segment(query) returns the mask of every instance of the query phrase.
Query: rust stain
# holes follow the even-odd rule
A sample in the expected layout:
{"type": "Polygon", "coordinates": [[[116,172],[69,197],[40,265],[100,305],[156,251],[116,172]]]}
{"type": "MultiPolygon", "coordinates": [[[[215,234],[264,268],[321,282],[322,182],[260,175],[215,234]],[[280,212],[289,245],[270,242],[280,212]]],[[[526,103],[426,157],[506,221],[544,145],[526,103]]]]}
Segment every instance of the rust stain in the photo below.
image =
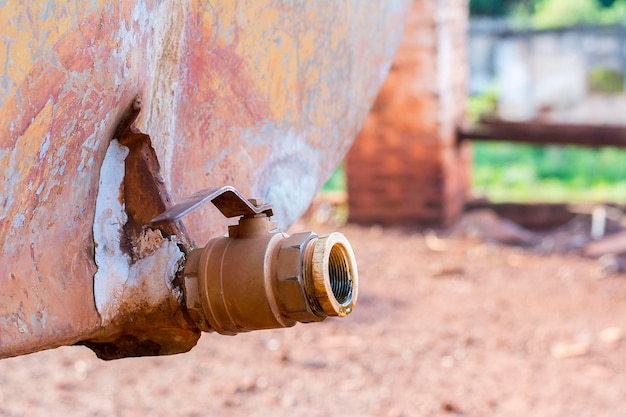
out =
{"type": "MultiPolygon", "coordinates": [[[[120,144],[128,148],[128,154],[124,161],[125,168],[121,199],[125,208],[127,220],[123,228],[125,249],[130,255],[129,277],[118,288],[121,292],[104,296],[114,296],[116,300],[103,300],[113,306],[114,317],[103,325],[97,335],[80,342],[93,349],[101,359],[116,359],[121,357],[179,353],[187,351],[196,345],[199,335],[199,329],[189,318],[182,302],[181,281],[176,272],[169,270],[173,259],[182,258],[190,249],[191,243],[182,223],[169,221],[152,224],[150,220],[171,206],[171,201],[161,176],[160,165],[149,135],[139,131],[133,124],[141,108],[141,99],[135,98],[123,114],[115,133],[120,144]],[[166,247],[173,242],[177,248],[173,254],[166,247]]],[[[182,264],[177,267],[182,270],[182,264]]]]}
{"type": "MultiPolygon", "coordinates": [[[[128,120],[122,120],[121,125],[115,130],[122,133],[118,139],[121,144],[129,148],[129,153],[125,160],[124,191],[123,199],[128,216],[128,220],[124,228],[129,244],[129,250],[133,260],[138,260],[138,254],[136,250],[137,242],[141,239],[147,228],[153,228],[162,231],[165,237],[175,236],[183,247],[189,247],[192,243],[188,240],[186,231],[182,223],[176,222],[161,222],[155,225],[151,225],[151,220],[171,206],[172,202],[161,174],[161,168],[151,140],[150,136],[137,130],[128,120]]],[[[135,117],[139,113],[133,113],[135,117]]]]}
{"type": "Polygon", "coordinates": [[[149,281],[154,277],[150,276],[140,282],[139,285],[127,286],[119,297],[124,301],[114,321],[99,331],[98,335],[79,342],[91,349],[102,359],[109,360],[127,357],[165,355],[186,352],[195,346],[200,336],[200,331],[181,309],[180,303],[172,297],[163,297],[159,303],[155,304],[146,294],[154,293],[153,285],[149,281]]]}

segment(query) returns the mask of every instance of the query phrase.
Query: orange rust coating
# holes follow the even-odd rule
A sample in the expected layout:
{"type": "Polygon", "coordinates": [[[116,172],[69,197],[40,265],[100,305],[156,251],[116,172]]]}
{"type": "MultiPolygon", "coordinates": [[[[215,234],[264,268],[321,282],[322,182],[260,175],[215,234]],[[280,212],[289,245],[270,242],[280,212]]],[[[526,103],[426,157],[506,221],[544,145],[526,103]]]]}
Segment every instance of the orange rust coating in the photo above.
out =
{"type": "MultiPolygon", "coordinates": [[[[138,93],[145,103],[137,126],[151,136],[167,187],[176,202],[198,190],[232,183],[247,195],[258,196],[274,204],[278,220],[285,228],[306,209],[310,199],[348,148],[363,121],[388,68],[400,34],[409,0],[369,0],[296,2],[267,0],[229,2],[161,2],[149,0],[125,3],[48,1],[35,3],[10,0],[0,5],[0,188],[0,358],[77,342],[98,335],[101,326],[93,295],[94,258],[93,223],[101,162],[122,112],[138,93]]],[[[185,221],[192,237],[201,244],[222,231],[218,213],[194,213],[185,221]]]]}
{"type": "MultiPolygon", "coordinates": [[[[162,182],[160,175],[161,170],[149,136],[142,133],[130,133],[120,137],[120,143],[130,149],[125,161],[124,190],[124,199],[128,220],[124,228],[126,237],[130,243],[140,238],[145,225],[149,225],[152,219],[167,209],[171,204],[170,197],[162,182]]],[[[190,246],[186,236],[186,231],[177,224],[169,222],[161,222],[158,227],[166,236],[177,235],[180,243],[187,247],[190,246]]],[[[131,246],[130,251],[135,260],[137,255],[131,246]]]]}

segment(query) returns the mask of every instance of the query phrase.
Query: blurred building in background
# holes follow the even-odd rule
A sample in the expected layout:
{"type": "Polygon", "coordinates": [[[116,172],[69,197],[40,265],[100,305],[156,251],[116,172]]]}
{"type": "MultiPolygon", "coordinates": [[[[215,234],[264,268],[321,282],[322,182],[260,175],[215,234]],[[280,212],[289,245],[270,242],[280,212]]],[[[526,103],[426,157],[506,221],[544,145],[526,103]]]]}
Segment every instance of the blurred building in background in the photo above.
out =
{"type": "Polygon", "coordinates": [[[346,159],[347,184],[350,221],[362,223],[397,224],[416,223],[434,225],[447,225],[453,222],[462,212],[469,186],[469,171],[470,155],[466,146],[458,146],[456,142],[456,127],[464,117],[467,77],[466,36],[468,25],[468,3],[464,0],[421,0],[414,2],[407,20],[403,39],[388,78],[377,99],[361,132],[346,159]]]}
{"type": "Polygon", "coordinates": [[[626,112],[626,100],[623,95],[626,70],[626,27],[619,25],[604,26],[591,25],[539,30],[515,29],[507,22],[501,19],[483,19],[471,20],[468,35],[468,53],[470,74],[468,84],[470,94],[477,95],[493,92],[497,95],[497,117],[509,120],[530,120],[540,118],[566,122],[623,124],[623,116],[626,112]]]}
{"type": "Polygon", "coordinates": [[[626,146],[626,134],[622,128],[626,121],[626,27],[620,24],[602,25],[591,23],[575,26],[552,28],[520,28],[519,23],[499,17],[470,19],[468,0],[416,0],[408,17],[403,39],[388,77],[361,132],[346,159],[346,173],[350,221],[364,223],[445,226],[452,224],[460,217],[471,191],[472,156],[467,142],[481,140],[567,145],[572,144],[598,148],[602,146],[626,146]]]}

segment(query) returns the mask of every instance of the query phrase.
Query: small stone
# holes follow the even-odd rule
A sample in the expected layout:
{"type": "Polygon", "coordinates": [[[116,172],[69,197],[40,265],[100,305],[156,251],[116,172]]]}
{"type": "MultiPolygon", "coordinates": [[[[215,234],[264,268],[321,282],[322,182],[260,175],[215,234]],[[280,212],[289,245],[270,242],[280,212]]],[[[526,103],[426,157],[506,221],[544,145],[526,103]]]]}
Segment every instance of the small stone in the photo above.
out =
{"type": "Polygon", "coordinates": [[[444,356],[441,360],[441,366],[444,368],[449,368],[453,367],[455,362],[454,357],[450,356],[444,356]]]}
{"type": "Polygon", "coordinates": [[[374,225],[370,227],[369,232],[370,237],[375,238],[382,237],[384,234],[384,230],[382,226],[378,225],[374,225]]]}
{"type": "Polygon", "coordinates": [[[444,266],[433,271],[431,275],[434,278],[441,278],[453,276],[461,276],[465,274],[465,269],[461,266],[457,266],[451,265],[453,266],[444,266]]]}
{"type": "Polygon", "coordinates": [[[572,358],[576,357],[583,356],[589,353],[590,347],[590,343],[586,341],[579,341],[581,342],[563,343],[557,343],[553,344],[551,348],[551,352],[552,356],[558,359],[563,359],[572,358]]]}
{"type": "Polygon", "coordinates": [[[275,338],[271,338],[265,342],[265,346],[268,350],[272,351],[276,351],[280,348],[281,344],[280,340],[279,340],[275,338]]]}
{"type": "Polygon", "coordinates": [[[617,327],[609,327],[602,330],[598,335],[599,340],[609,345],[616,345],[620,343],[624,337],[624,329],[617,327]]]}
{"type": "Polygon", "coordinates": [[[597,259],[601,267],[603,277],[607,277],[622,273],[625,271],[625,266],[622,258],[614,254],[606,254],[597,259]]]}

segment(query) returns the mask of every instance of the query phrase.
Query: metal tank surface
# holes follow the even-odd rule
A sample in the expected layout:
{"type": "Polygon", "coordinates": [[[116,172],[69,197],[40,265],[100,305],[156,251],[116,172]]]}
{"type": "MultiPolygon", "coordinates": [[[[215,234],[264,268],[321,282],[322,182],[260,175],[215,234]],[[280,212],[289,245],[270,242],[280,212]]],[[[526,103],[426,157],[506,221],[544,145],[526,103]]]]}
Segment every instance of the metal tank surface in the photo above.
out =
{"type": "Polygon", "coordinates": [[[320,320],[329,315],[348,315],[356,301],[358,283],[355,259],[345,238],[334,234],[320,238],[311,232],[289,236],[274,229],[274,220],[283,231],[305,211],[313,196],[344,155],[359,130],[392,62],[410,0],[231,1],[25,2],[10,0],[0,3],[0,290],[0,358],[71,344],[86,344],[104,359],[185,352],[194,346],[202,329],[226,334],[320,320]],[[212,253],[233,261],[220,267],[212,253]],[[235,218],[226,238],[226,216],[235,218]],[[216,207],[197,205],[210,200],[216,207]],[[253,318],[244,315],[251,304],[253,318]]]}

